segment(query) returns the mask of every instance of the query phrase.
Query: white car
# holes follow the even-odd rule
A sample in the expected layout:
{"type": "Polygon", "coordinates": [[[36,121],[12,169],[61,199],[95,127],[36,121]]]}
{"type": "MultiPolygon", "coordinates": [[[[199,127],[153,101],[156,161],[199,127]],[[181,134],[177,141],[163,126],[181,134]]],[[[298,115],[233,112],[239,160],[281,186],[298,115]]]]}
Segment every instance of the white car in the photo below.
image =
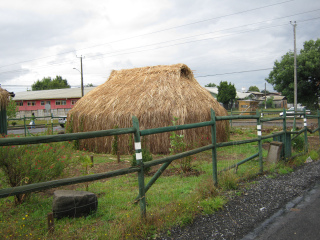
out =
{"type": "Polygon", "coordinates": [[[63,129],[64,127],[64,126],[67,120],[67,116],[61,116],[60,118],[59,116],[58,122],[63,129]]]}
{"type": "MultiPolygon", "coordinates": [[[[302,115],[295,115],[297,117],[303,117],[304,113],[304,111],[305,107],[297,107],[297,109],[296,113],[300,114],[302,115]]],[[[286,116],[289,117],[294,117],[294,115],[289,115],[291,114],[289,113],[294,113],[294,107],[289,108],[286,112],[286,116]]],[[[307,115],[311,114],[310,110],[307,110],[306,108],[306,113],[307,115]]],[[[283,116],[283,112],[282,112],[278,115],[281,117],[283,116]]]]}

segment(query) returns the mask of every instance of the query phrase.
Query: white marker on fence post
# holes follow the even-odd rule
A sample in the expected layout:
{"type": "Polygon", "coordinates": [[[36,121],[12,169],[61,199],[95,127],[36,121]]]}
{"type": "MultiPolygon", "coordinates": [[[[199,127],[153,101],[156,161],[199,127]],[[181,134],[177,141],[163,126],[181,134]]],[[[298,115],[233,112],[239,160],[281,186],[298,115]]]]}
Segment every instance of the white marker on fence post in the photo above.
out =
{"type": "Polygon", "coordinates": [[[139,163],[142,159],[141,144],[141,142],[135,142],[136,157],[136,161],[138,162],[139,160],[139,163]]]}
{"type": "Polygon", "coordinates": [[[304,118],[304,126],[307,127],[307,118],[304,118]]]}
{"type": "Polygon", "coordinates": [[[261,131],[261,125],[257,125],[257,134],[258,136],[262,136],[261,131]]]}

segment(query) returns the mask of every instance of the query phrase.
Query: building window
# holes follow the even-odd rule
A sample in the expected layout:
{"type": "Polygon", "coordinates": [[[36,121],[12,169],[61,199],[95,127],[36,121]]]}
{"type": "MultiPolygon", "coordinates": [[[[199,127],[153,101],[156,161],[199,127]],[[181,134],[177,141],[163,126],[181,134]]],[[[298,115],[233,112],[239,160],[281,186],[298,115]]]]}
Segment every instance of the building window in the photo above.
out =
{"type": "Polygon", "coordinates": [[[47,104],[51,105],[51,101],[46,101],[46,105],[47,104]]]}
{"type": "Polygon", "coordinates": [[[66,105],[66,100],[56,100],[56,105],[66,105]]]}
{"type": "Polygon", "coordinates": [[[76,105],[74,104],[78,101],[76,100],[71,100],[71,105],[76,105]]]}
{"type": "Polygon", "coordinates": [[[36,106],[36,102],[34,101],[30,102],[27,102],[27,105],[30,106],[36,106]]]}
{"type": "Polygon", "coordinates": [[[45,101],[41,101],[41,106],[44,106],[45,105],[45,101]]]}
{"type": "Polygon", "coordinates": [[[16,102],[16,105],[19,106],[23,106],[23,101],[20,101],[16,102]]]}

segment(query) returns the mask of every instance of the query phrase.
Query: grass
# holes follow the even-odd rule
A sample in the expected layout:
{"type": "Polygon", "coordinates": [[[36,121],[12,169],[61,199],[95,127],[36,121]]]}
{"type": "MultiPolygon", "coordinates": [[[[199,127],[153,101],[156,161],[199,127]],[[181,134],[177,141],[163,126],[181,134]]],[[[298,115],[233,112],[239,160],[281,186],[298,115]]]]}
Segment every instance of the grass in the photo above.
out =
{"type": "MultiPolygon", "coordinates": [[[[234,169],[218,174],[219,187],[214,186],[212,176],[212,163],[211,150],[192,156],[192,167],[201,175],[192,175],[184,176],[176,173],[174,165],[169,167],[149,190],[146,195],[147,205],[147,216],[146,220],[141,220],[139,204],[135,204],[133,200],[137,197],[138,189],[137,174],[130,174],[101,181],[92,182],[88,184],[88,190],[96,194],[99,200],[98,211],[86,218],[71,219],[67,218],[55,221],[55,233],[49,234],[47,228],[47,214],[52,212],[52,194],[53,190],[32,194],[29,201],[15,207],[13,197],[0,199],[0,239],[7,239],[136,239],[155,238],[160,231],[171,232],[167,230],[176,225],[184,225],[192,222],[195,216],[202,214],[210,214],[222,208],[231,195],[241,195],[241,188],[244,182],[256,177],[259,172],[259,162],[255,160],[250,161],[234,169]]],[[[258,152],[257,143],[251,143],[238,146],[230,146],[217,149],[218,171],[230,166],[258,152]]],[[[131,156],[121,156],[121,163],[118,164],[116,156],[107,154],[94,154],[89,152],[75,151],[75,162],[80,155],[94,155],[94,166],[89,173],[104,171],[109,171],[130,166],[131,156]]],[[[264,164],[264,170],[268,177],[273,177],[291,172],[295,166],[303,163],[302,157],[288,163],[270,164],[264,164]]],[[[250,139],[256,132],[256,128],[245,128],[231,134],[231,140],[250,139]]],[[[78,184],[59,189],[65,189],[86,190],[86,184],[78,184]]],[[[78,164],[72,171],[72,175],[85,174],[81,171],[82,165],[78,164]]],[[[0,170],[0,188],[7,187],[3,181],[3,174],[0,170]]],[[[319,157],[319,152],[311,148],[313,158],[319,157]]],[[[146,184],[152,176],[145,176],[146,184]]],[[[267,151],[263,149],[263,156],[266,157],[267,151]]],[[[158,154],[154,159],[162,157],[158,154]]]]}

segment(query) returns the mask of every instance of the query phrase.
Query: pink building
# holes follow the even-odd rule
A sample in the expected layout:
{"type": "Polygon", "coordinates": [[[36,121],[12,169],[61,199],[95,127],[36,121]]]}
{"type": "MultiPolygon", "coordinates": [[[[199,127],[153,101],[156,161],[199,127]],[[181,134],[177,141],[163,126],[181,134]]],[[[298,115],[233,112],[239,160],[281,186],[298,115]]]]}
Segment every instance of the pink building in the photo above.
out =
{"type": "MultiPolygon", "coordinates": [[[[75,104],[81,97],[81,88],[67,88],[65,89],[44,90],[38,91],[33,91],[19,92],[15,93],[15,97],[13,99],[16,103],[19,108],[19,113],[18,111],[17,117],[29,116],[33,113],[35,113],[35,116],[47,116],[53,114],[53,116],[66,116],[68,112],[75,104]]],[[[90,91],[96,87],[84,87],[84,95],[90,91]]]]}

